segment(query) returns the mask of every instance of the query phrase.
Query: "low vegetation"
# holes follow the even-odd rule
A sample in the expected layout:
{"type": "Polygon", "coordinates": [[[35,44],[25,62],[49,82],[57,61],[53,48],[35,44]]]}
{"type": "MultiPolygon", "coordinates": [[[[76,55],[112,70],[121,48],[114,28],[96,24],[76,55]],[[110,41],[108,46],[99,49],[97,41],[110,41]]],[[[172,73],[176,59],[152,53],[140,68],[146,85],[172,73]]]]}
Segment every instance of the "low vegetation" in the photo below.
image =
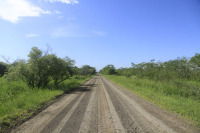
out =
{"type": "Polygon", "coordinates": [[[53,102],[59,96],[66,92],[70,91],[79,86],[97,72],[96,71],[95,68],[88,65],[79,68],[75,66],[74,67],[75,61],[67,57],[63,58],[58,57],[54,54],[50,54],[42,51],[34,46],[30,52],[28,60],[18,60],[10,64],[1,62],[0,65],[0,132],[4,132],[8,129],[12,127],[16,124],[32,116],[36,112],[40,109],[45,107],[49,104],[53,102]]]}
{"type": "Polygon", "coordinates": [[[124,87],[149,100],[154,103],[158,104],[161,107],[170,111],[174,112],[179,115],[192,120],[200,126],[200,81],[200,54],[197,54],[191,58],[187,58],[185,57],[172,60],[165,62],[156,62],[153,60],[150,61],[152,62],[136,64],[132,63],[132,67],[128,68],[121,68],[117,69],[112,65],[108,65],[100,71],[104,76],[117,84],[124,87]]]}

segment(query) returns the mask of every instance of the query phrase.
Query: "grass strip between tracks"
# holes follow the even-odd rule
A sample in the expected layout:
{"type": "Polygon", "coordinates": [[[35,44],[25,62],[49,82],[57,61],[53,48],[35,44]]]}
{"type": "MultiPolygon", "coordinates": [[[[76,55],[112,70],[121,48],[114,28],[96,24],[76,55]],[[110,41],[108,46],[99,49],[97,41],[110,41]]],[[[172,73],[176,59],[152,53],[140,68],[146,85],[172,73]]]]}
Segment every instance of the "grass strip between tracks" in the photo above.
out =
{"type": "Polygon", "coordinates": [[[200,100],[199,100],[194,97],[185,97],[175,93],[173,93],[173,88],[174,90],[177,87],[172,85],[174,84],[155,81],[153,81],[148,79],[144,79],[138,78],[134,76],[128,78],[124,76],[108,75],[102,75],[106,78],[110,80],[120,86],[129,90],[155,104],[159,105],[160,107],[176,114],[180,117],[183,117],[189,120],[192,124],[197,125],[200,127],[200,100]],[[170,90],[172,91],[172,92],[166,92],[170,90]]]}
{"type": "Polygon", "coordinates": [[[0,132],[7,132],[10,128],[23,121],[29,118],[43,109],[52,103],[60,96],[64,93],[70,91],[79,86],[92,77],[90,76],[84,76],[80,77],[78,76],[66,80],[57,88],[56,89],[50,86],[49,87],[48,89],[39,89],[33,88],[35,89],[29,89],[27,85],[23,82],[22,81],[18,81],[8,82],[2,78],[0,78],[0,132]]]}

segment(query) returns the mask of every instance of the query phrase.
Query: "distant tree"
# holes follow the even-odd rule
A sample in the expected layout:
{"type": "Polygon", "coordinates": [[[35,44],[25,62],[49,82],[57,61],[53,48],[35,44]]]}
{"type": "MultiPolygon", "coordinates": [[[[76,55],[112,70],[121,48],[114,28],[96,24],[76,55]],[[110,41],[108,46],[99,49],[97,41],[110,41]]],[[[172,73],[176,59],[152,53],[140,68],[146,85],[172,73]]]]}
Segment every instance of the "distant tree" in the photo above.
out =
{"type": "Polygon", "coordinates": [[[183,57],[181,58],[176,58],[178,59],[168,61],[163,63],[163,67],[164,65],[163,70],[164,68],[163,73],[165,73],[165,77],[170,80],[177,79],[189,79],[190,77],[191,72],[190,65],[187,58],[183,57]]]}
{"type": "Polygon", "coordinates": [[[1,77],[6,73],[8,68],[8,64],[4,63],[5,62],[0,62],[0,77],[1,77]]]}
{"type": "Polygon", "coordinates": [[[75,73],[74,69],[75,71],[75,66],[74,66],[76,62],[74,61],[76,60],[73,60],[70,58],[66,56],[65,58],[64,56],[63,60],[65,61],[66,64],[67,62],[67,69],[71,77],[72,76],[75,74],[75,73]]]}
{"type": "Polygon", "coordinates": [[[190,59],[190,63],[191,63],[197,68],[195,69],[200,69],[200,54],[196,53],[195,56],[194,56],[190,59]]]}
{"type": "Polygon", "coordinates": [[[96,69],[95,68],[88,65],[85,65],[81,67],[80,70],[80,75],[94,75],[96,73],[96,69]]]}
{"type": "Polygon", "coordinates": [[[100,72],[104,74],[113,75],[111,74],[116,74],[116,70],[114,66],[115,65],[110,64],[106,66],[100,71],[100,72]]]}
{"type": "Polygon", "coordinates": [[[192,57],[189,62],[191,63],[191,67],[192,71],[191,74],[192,72],[192,77],[194,81],[196,79],[200,81],[200,54],[196,53],[195,56],[192,57]]]}
{"type": "Polygon", "coordinates": [[[72,67],[71,66],[72,75],[79,75],[80,73],[80,69],[76,66],[72,67]]]}
{"type": "Polygon", "coordinates": [[[129,77],[133,75],[132,69],[130,68],[120,68],[116,70],[116,74],[123,76],[129,77]]]}

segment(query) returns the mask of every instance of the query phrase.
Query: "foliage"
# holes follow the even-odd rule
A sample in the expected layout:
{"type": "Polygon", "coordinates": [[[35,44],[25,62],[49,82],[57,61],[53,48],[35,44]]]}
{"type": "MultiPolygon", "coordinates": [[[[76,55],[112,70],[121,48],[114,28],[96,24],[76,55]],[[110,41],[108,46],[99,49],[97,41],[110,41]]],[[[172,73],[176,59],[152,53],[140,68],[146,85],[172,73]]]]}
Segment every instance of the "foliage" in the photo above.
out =
{"type": "Polygon", "coordinates": [[[190,62],[194,65],[196,69],[200,69],[200,54],[196,53],[194,57],[191,58],[190,62]]]}
{"type": "Polygon", "coordinates": [[[3,62],[0,62],[0,77],[2,77],[7,71],[9,65],[3,62]]]}
{"type": "Polygon", "coordinates": [[[116,73],[119,75],[123,75],[127,77],[130,77],[132,74],[132,69],[130,68],[120,68],[116,70],[116,73]]]}
{"type": "Polygon", "coordinates": [[[85,65],[81,67],[80,70],[80,75],[94,75],[96,73],[96,69],[95,68],[88,65],[85,65]]]}
{"type": "Polygon", "coordinates": [[[110,64],[106,66],[101,70],[100,69],[100,73],[112,75],[112,74],[116,74],[116,70],[114,66],[115,65],[110,64]]]}
{"type": "Polygon", "coordinates": [[[36,47],[33,47],[30,52],[28,56],[30,58],[26,61],[27,60],[18,60],[14,62],[8,70],[8,74],[5,77],[10,81],[17,80],[21,80],[25,82],[29,87],[30,88],[44,88],[48,87],[49,83],[53,82],[55,87],[58,87],[58,85],[67,79],[73,76],[74,75],[85,75],[83,76],[89,75],[93,75],[96,73],[96,69],[87,65],[84,66],[79,69],[78,67],[74,66],[75,65],[75,61],[70,59],[69,57],[62,58],[58,57],[54,54],[49,54],[48,52],[44,52],[36,47]]]}
{"type": "Polygon", "coordinates": [[[80,75],[80,69],[78,67],[74,66],[75,67],[71,67],[72,76],[73,75],[80,75]]]}
{"type": "Polygon", "coordinates": [[[200,54],[196,54],[195,56],[190,59],[185,57],[174,59],[176,60],[171,60],[164,62],[155,62],[155,60],[151,60],[151,61],[146,63],[144,62],[137,64],[132,63],[132,67],[128,68],[120,68],[115,70],[114,66],[112,65],[108,65],[101,70],[100,72],[104,74],[112,75],[113,74],[122,75],[128,77],[133,76],[137,76],[143,78],[148,78],[152,80],[161,81],[166,82],[164,81],[181,80],[189,80],[200,81],[200,54]]]}
{"type": "Polygon", "coordinates": [[[67,57],[63,59],[62,59],[58,57],[54,54],[49,54],[47,53],[43,54],[43,52],[36,47],[33,47],[28,56],[29,57],[28,61],[24,60],[19,60],[12,65],[9,70],[7,75],[6,76],[8,80],[19,78],[23,80],[30,88],[35,88],[35,87],[39,88],[43,87],[44,89],[52,80],[53,82],[56,87],[62,82],[66,79],[72,76],[72,72],[71,68],[74,64],[74,61],[67,57]]]}

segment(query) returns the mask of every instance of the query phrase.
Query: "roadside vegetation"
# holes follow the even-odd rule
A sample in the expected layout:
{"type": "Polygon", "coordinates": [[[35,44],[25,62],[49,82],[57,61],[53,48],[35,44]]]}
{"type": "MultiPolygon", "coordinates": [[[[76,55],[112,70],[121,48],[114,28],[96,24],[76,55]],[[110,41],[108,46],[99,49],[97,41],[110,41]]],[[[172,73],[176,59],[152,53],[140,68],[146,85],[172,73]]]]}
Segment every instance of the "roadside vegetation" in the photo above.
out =
{"type": "Polygon", "coordinates": [[[200,66],[200,54],[197,54],[191,58],[182,57],[184,58],[179,58],[165,62],[156,62],[152,59],[150,62],[137,64],[132,63],[132,67],[128,68],[121,68],[117,69],[112,65],[108,65],[103,68],[100,72],[107,78],[119,85],[130,90],[152,102],[158,105],[163,108],[175,113],[180,116],[192,120],[196,124],[200,126],[200,66]]]}
{"type": "Polygon", "coordinates": [[[36,47],[33,47],[28,55],[29,59],[27,60],[18,60],[12,63],[8,63],[0,62],[0,132],[5,132],[9,128],[22,121],[32,116],[36,112],[50,104],[55,101],[55,99],[64,93],[70,91],[79,86],[87,80],[96,73],[96,69],[88,65],[83,66],[79,68],[75,66],[75,61],[67,57],[63,58],[58,57],[54,54],[47,53],[41,50],[36,47]]]}

